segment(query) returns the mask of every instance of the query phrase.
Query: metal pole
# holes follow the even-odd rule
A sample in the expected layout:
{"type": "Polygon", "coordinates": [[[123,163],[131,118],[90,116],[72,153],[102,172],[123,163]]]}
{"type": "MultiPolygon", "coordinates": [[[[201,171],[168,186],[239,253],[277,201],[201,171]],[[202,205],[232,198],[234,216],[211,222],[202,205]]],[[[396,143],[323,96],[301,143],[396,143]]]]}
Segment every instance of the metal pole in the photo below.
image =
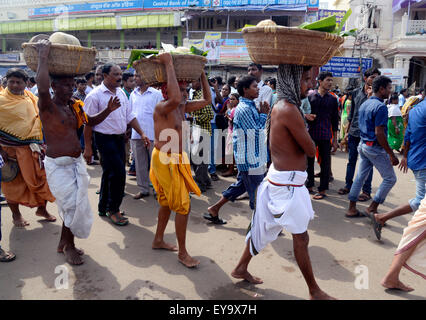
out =
{"type": "Polygon", "coordinates": [[[408,14],[407,25],[407,29],[406,27],[407,32],[405,33],[409,33],[409,29],[410,13],[410,7],[411,1],[409,1],[408,4],[408,14]]]}
{"type": "Polygon", "coordinates": [[[227,28],[226,39],[228,39],[229,30],[230,16],[228,13],[227,20],[227,28]]]}

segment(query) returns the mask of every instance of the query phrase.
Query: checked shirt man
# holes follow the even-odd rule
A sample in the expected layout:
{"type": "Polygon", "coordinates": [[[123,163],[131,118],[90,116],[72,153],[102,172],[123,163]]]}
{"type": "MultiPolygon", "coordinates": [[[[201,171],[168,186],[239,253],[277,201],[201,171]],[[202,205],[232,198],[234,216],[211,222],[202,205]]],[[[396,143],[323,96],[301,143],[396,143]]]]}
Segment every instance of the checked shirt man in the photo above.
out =
{"type": "Polygon", "coordinates": [[[215,204],[208,208],[208,213],[204,213],[204,218],[216,224],[224,224],[227,222],[219,218],[219,211],[222,206],[229,201],[235,201],[238,197],[247,192],[249,196],[251,209],[254,210],[255,201],[257,188],[263,180],[266,169],[267,155],[265,126],[270,107],[267,102],[260,103],[260,111],[257,110],[254,100],[258,97],[259,93],[256,78],[249,76],[244,76],[238,83],[238,91],[241,96],[239,104],[235,112],[233,132],[233,144],[235,160],[237,165],[238,171],[237,181],[224,191],[220,200],[215,204]]]}

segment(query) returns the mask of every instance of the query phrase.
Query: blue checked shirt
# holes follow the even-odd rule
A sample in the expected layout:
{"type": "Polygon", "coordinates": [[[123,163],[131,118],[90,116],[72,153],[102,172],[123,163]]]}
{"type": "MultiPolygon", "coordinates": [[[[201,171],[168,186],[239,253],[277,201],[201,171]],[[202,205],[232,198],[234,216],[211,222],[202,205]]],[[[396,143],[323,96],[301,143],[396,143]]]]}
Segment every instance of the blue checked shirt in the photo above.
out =
{"type": "Polygon", "coordinates": [[[267,152],[265,126],[268,115],[259,113],[257,109],[254,101],[241,97],[234,116],[233,125],[233,147],[235,160],[239,171],[253,171],[251,170],[264,167],[267,161],[267,152]]]}
{"type": "Polygon", "coordinates": [[[1,155],[0,156],[0,167],[1,169],[4,165],[4,161],[1,155]]]}

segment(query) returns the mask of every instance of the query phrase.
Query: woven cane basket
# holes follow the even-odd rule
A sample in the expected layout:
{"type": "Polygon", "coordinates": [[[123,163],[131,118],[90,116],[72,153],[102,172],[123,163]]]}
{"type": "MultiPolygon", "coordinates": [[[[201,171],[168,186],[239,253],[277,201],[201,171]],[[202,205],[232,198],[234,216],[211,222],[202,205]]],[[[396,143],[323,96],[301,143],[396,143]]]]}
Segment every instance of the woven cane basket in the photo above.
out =
{"type": "MultiPolygon", "coordinates": [[[[204,69],[207,60],[205,57],[194,55],[186,55],[183,54],[179,55],[172,55],[174,68],[175,70],[177,80],[191,82],[199,79],[204,69]]],[[[152,58],[142,58],[133,63],[133,66],[144,82],[149,86],[156,85],[167,82],[167,74],[163,64],[152,61],[152,58]]]]}
{"type": "MultiPolygon", "coordinates": [[[[86,74],[92,69],[95,64],[96,53],[96,49],[92,48],[87,48],[79,46],[59,44],[51,44],[48,60],[48,66],[49,74],[60,76],[77,76],[86,74]]],[[[38,52],[33,43],[24,43],[22,44],[24,56],[26,63],[30,69],[36,72],[38,65],[38,52]]]]}
{"type": "Polygon", "coordinates": [[[327,63],[344,41],[344,38],[330,33],[282,26],[267,26],[263,27],[247,27],[242,30],[244,39],[246,43],[250,57],[255,63],[268,65],[293,64],[311,66],[321,66],[327,63]]]}

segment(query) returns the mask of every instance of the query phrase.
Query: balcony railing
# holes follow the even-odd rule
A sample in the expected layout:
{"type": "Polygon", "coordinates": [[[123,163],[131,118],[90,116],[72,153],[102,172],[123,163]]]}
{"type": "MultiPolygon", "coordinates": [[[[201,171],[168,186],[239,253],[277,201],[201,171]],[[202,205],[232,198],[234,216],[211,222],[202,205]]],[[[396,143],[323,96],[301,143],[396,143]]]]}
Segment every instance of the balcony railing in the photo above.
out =
{"type": "Polygon", "coordinates": [[[407,35],[420,34],[425,34],[426,32],[426,20],[409,20],[408,23],[407,35]]]}

